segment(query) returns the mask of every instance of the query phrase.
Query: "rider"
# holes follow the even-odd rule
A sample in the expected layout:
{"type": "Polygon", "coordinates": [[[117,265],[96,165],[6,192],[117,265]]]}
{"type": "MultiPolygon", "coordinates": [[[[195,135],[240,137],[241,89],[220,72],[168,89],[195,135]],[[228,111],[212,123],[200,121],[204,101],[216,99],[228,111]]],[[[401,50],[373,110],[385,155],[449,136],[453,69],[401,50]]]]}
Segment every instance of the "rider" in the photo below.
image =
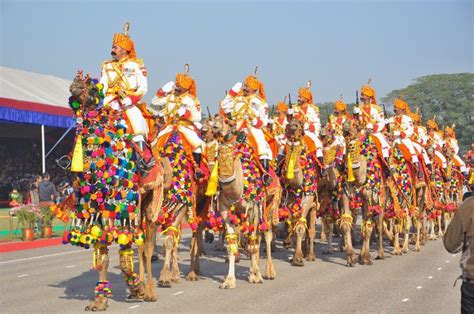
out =
{"type": "Polygon", "coordinates": [[[311,91],[311,81],[308,80],[307,87],[303,87],[298,90],[298,105],[294,109],[290,109],[288,113],[298,120],[304,122],[304,128],[305,134],[311,142],[310,148],[309,146],[310,153],[315,153],[319,161],[320,165],[323,165],[323,146],[319,137],[321,126],[319,110],[319,107],[313,103],[313,95],[311,91]]]}
{"type": "Polygon", "coordinates": [[[160,89],[157,92],[153,99],[150,107],[153,114],[164,118],[165,125],[158,135],[159,142],[169,136],[176,128],[184,138],[187,145],[188,143],[196,164],[195,171],[195,178],[200,179],[204,177],[204,173],[200,170],[201,156],[205,144],[198,134],[201,127],[201,108],[200,103],[197,97],[195,80],[189,76],[189,65],[185,64],[185,73],[178,73],[175,80],[167,83],[160,89]]]}
{"type": "Polygon", "coordinates": [[[268,105],[266,101],[266,97],[263,83],[255,75],[248,75],[243,83],[239,82],[234,85],[229,91],[220,105],[220,110],[232,120],[236,121],[237,130],[242,131],[244,130],[252,136],[256,143],[257,152],[262,166],[266,172],[262,175],[263,184],[268,187],[272,181],[272,177],[268,174],[269,170],[269,162],[274,157],[269,143],[266,141],[263,129],[268,125],[268,105]]]}
{"type": "Polygon", "coordinates": [[[353,111],[362,126],[361,134],[371,134],[376,144],[379,156],[383,160],[385,161],[385,165],[388,170],[389,145],[386,139],[382,133],[385,128],[386,123],[383,110],[377,103],[375,89],[368,85],[363,85],[361,89],[361,99],[362,103],[358,106],[355,106],[353,111]]]}
{"type": "Polygon", "coordinates": [[[393,124],[394,144],[398,144],[405,158],[414,165],[419,177],[423,177],[423,170],[419,161],[417,152],[415,149],[415,144],[411,139],[414,133],[414,126],[412,118],[410,117],[411,113],[408,104],[404,100],[396,98],[394,102],[394,109],[396,116],[389,119],[389,123],[393,124]]]}
{"type": "Polygon", "coordinates": [[[126,22],[123,33],[115,33],[113,39],[111,55],[113,59],[103,63],[100,82],[103,86],[104,96],[103,106],[109,106],[115,110],[124,110],[126,119],[130,132],[133,136],[133,140],[136,144],[136,149],[138,153],[138,165],[142,171],[147,171],[152,168],[155,162],[150,151],[147,147],[146,142],[148,136],[149,130],[147,122],[138,106],[140,101],[147,91],[147,72],[142,59],[137,59],[133,40],[129,37],[128,32],[129,24],[126,22]]]}
{"type": "Polygon", "coordinates": [[[466,167],[465,163],[460,157],[458,154],[459,152],[459,147],[458,142],[455,135],[454,126],[452,127],[446,127],[445,130],[445,138],[446,146],[452,149],[454,153],[453,159],[454,163],[460,170],[463,174],[466,174],[466,167]]]}
{"type": "Polygon", "coordinates": [[[284,158],[284,148],[287,140],[286,137],[286,127],[288,123],[287,115],[288,107],[285,101],[277,103],[277,118],[271,121],[272,134],[277,142],[279,147],[278,152],[278,159],[277,164],[279,165],[284,158]]]}
{"type": "Polygon", "coordinates": [[[346,144],[345,139],[343,135],[343,126],[346,121],[350,119],[347,108],[346,104],[341,100],[336,100],[334,111],[329,117],[328,125],[330,129],[334,130],[335,140],[335,144],[341,146],[343,149],[343,155],[346,151],[346,144]]]}
{"type": "Polygon", "coordinates": [[[442,153],[442,151],[445,145],[445,142],[443,138],[443,134],[439,131],[438,126],[434,118],[427,121],[428,131],[428,136],[429,138],[428,143],[428,147],[434,150],[434,154],[435,158],[443,170],[447,168],[447,161],[445,157],[442,153]]]}

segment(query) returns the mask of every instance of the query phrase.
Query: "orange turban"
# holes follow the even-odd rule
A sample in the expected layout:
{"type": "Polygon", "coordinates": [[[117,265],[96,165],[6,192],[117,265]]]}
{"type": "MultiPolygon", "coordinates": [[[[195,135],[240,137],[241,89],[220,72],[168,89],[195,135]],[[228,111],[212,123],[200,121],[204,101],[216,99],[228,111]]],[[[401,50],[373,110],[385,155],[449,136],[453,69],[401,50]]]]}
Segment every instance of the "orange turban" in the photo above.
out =
{"type": "Polygon", "coordinates": [[[438,129],[438,127],[437,123],[433,120],[429,120],[428,119],[427,124],[430,129],[434,129],[434,130],[438,129]]]}
{"type": "Polygon", "coordinates": [[[346,104],[342,101],[341,100],[337,100],[335,104],[335,109],[339,111],[343,111],[347,112],[347,108],[346,104]]]}
{"type": "Polygon", "coordinates": [[[419,114],[415,113],[411,113],[410,115],[413,121],[419,123],[421,123],[421,118],[419,114]]]}
{"type": "Polygon", "coordinates": [[[409,114],[410,114],[410,110],[408,104],[402,99],[395,98],[394,103],[394,107],[398,109],[405,110],[406,113],[409,114]]]}
{"type": "Polygon", "coordinates": [[[178,73],[176,76],[176,85],[177,85],[186,90],[192,95],[196,98],[197,93],[196,88],[196,83],[194,79],[189,76],[190,75],[178,73]]]}
{"type": "Polygon", "coordinates": [[[445,130],[445,136],[448,137],[455,138],[455,134],[454,129],[450,127],[446,127],[445,130]]]}
{"type": "Polygon", "coordinates": [[[258,78],[252,75],[248,75],[245,79],[244,83],[254,90],[258,90],[259,94],[260,97],[264,100],[266,100],[266,97],[264,88],[264,84],[258,80],[258,78]]]}
{"type": "Polygon", "coordinates": [[[278,112],[282,112],[285,113],[288,111],[288,107],[286,103],[284,102],[280,102],[277,104],[277,108],[278,112]]]}
{"type": "Polygon", "coordinates": [[[119,46],[128,52],[129,52],[129,56],[132,58],[136,58],[136,54],[133,40],[128,36],[121,33],[115,33],[113,39],[113,46],[117,45],[118,46],[119,46]]]}
{"type": "Polygon", "coordinates": [[[298,96],[299,96],[305,99],[310,103],[313,103],[313,96],[311,91],[309,87],[303,87],[298,90],[298,96]]]}
{"type": "Polygon", "coordinates": [[[377,103],[376,100],[376,91],[371,86],[367,85],[363,85],[361,88],[361,95],[363,95],[367,97],[372,98],[375,103],[377,103]]]}

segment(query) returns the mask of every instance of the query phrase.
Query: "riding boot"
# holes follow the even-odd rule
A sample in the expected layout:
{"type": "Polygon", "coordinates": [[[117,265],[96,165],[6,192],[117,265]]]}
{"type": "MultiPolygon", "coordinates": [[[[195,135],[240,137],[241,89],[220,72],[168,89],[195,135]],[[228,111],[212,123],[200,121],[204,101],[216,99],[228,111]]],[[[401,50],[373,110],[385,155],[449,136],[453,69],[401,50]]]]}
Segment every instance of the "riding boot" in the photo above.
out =
{"type": "Polygon", "coordinates": [[[153,167],[155,164],[155,160],[152,155],[152,153],[144,141],[138,141],[134,143],[136,143],[137,157],[137,165],[142,175],[142,176],[146,176],[153,167]]]}
{"type": "Polygon", "coordinates": [[[260,159],[260,161],[263,167],[265,172],[262,176],[262,179],[264,186],[270,186],[272,182],[272,178],[269,173],[269,163],[268,159],[260,159]]]}
{"type": "Polygon", "coordinates": [[[277,158],[277,174],[279,178],[281,175],[281,170],[282,172],[283,165],[282,163],[285,158],[285,155],[279,154],[277,158]]]}
{"type": "Polygon", "coordinates": [[[195,162],[196,164],[195,172],[194,176],[196,180],[198,180],[204,177],[204,174],[200,168],[201,160],[201,153],[193,152],[192,154],[195,162]]]}
{"type": "Polygon", "coordinates": [[[324,161],[322,156],[318,157],[317,156],[319,163],[319,168],[318,166],[319,172],[320,177],[324,176],[323,175],[324,169],[324,161]]]}
{"type": "Polygon", "coordinates": [[[388,178],[390,176],[391,172],[390,170],[389,159],[388,157],[384,157],[384,161],[385,161],[382,166],[382,168],[384,172],[385,177],[388,178]]]}

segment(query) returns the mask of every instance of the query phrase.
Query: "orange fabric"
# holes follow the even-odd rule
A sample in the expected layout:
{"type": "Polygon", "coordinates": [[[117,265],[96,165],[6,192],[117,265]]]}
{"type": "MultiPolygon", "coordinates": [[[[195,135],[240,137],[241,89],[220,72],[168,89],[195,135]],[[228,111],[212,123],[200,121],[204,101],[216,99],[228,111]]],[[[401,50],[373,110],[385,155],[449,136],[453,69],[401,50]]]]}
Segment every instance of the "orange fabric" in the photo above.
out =
{"type": "Polygon", "coordinates": [[[403,99],[395,98],[394,103],[394,107],[401,110],[405,110],[406,113],[409,114],[411,113],[408,105],[403,99]]]}
{"type": "Polygon", "coordinates": [[[421,118],[419,114],[415,113],[411,113],[410,116],[414,122],[419,123],[417,124],[421,123],[421,118]]]}
{"type": "Polygon", "coordinates": [[[195,97],[197,96],[196,83],[194,79],[189,76],[190,75],[178,73],[176,76],[176,84],[182,88],[188,91],[189,93],[195,97]]]}
{"type": "Polygon", "coordinates": [[[376,97],[376,91],[371,86],[367,85],[363,85],[361,88],[361,95],[368,96],[366,97],[373,98],[375,101],[376,97]]]}
{"type": "Polygon", "coordinates": [[[335,109],[339,111],[346,111],[347,113],[347,107],[345,103],[340,100],[337,100],[335,104],[335,109]]]}
{"type": "Polygon", "coordinates": [[[244,83],[254,90],[258,90],[260,98],[266,100],[264,85],[261,81],[259,81],[257,77],[250,75],[248,75],[245,80],[244,83]]]}
{"type": "Polygon", "coordinates": [[[113,39],[113,46],[115,46],[115,45],[119,46],[128,52],[129,52],[129,56],[132,58],[136,58],[136,54],[133,40],[130,37],[120,33],[115,33],[113,39]]]}
{"type": "Polygon", "coordinates": [[[383,156],[382,149],[382,144],[380,140],[375,136],[374,135],[370,135],[370,136],[374,142],[376,146],[379,156],[383,156]]]}
{"type": "Polygon", "coordinates": [[[456,138],[455,135],[454,129],[450,127],[446,127],[445,130],[445,134],[446,138],[450,137],[451,138],[456,138]]]}
{"type": "Polygon", "coordinates": [[[298,95],[306,100],[310,103],[313,103],[313,96],[311,91],[309,87],[303,87],[298,90],[298,95]]]}
{"type": "Polygon", "coordinates": [[[427,122],[428,127],[431,129],[437,130],[438,128],[438,124],[433,120],[429,119],[427,122]]]}
{"type": "Polygon", "coordinates": [[[303,139],[304,142],[307,148],[309,153],[315,153],[317,149],[316,145],[315,144],[309,136],[305,135],[303,139]]]}
{"type": "Polygon", "coordinates": [[[271,149],[273,157],[278,155],[278,144],[275,139],[274,137],[269,130],[265,129],[263,129],[265,139],[269,145],[271,149]]]}
{"type": "MultiPolygon", "coordinates": [[[[176,129],[172,131],[162,135],[159,137],[155,146],[157,149],[162,148],[163,148],[168,141],[171,135],[176,131],[178,132],[182,141],[183,146],[187,156],[191,156],[193,151],[196,149],[192,147],[192,146],[190,142],[186,139],[185,135],[177,130],[177,128],[174,128],[176,129]]],[[[154,150],[153,152],[155,156],[159,156],[157,153],[156,155],[154,150]]]]}
{"type": "Polygon", "coordinates": [[[286,103],[282,102],[279,102],[277,105],[277,110],[280,112],[285,112],[285,114],[288,110],[288,105],[287,107],[286,103]]]}
{"type": "Polygon", "coordinates": [[[398,146],[402,153],[405,159],[406,160],[411,162],[412,160],[412,156],[407,146],[402,142],[398,144],[398,146]]]}

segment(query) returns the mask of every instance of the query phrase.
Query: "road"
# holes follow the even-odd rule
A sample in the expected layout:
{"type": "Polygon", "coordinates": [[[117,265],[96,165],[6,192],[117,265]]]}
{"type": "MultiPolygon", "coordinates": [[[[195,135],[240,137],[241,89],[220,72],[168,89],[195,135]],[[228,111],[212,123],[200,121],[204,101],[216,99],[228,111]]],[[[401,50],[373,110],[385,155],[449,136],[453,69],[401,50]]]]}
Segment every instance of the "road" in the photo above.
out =
{"type": "MultiPolygon", "coordinates": [[[[263,284],[249,284],[245,280],[249,262],[245,257],[236,267],[237,279],[237,289],[221,291],[218,287],[227,272],[223,252],[214,252],[212,243],[205,246],[208,256],[203,258],[201,263],[202,277],[198,282],[186,282],[182,274],[182,282],[169,288],[158,288],[158,301],[154,303],[127,301],[125,286],[118,265],[117,246],[111,249],[110,279],[112,286],[113,296],[109,302],[109,312],[224,312],[355,312],[454,313],[459,312],[460,282],[453,289],[453,282],[459,274],[459,254],[453,255],[445,252],[441,240],[428,242],[419,253],[412,251],[402,256],[392,256],[387,248],[386,260],[377,261],[371,266],[346,267],[343,254],[322,255],[320,242],[316,244],[317,262],[305,262],[305,267],[292,267],[289,262],[291,251],[285,251],[278,245],[278,251],[274,254],[277,278],[271,281],[266,280],[263,284]]],[[[96,272],[91,269],[92,251],[67,245],[0,254],[1,291],[0,308],[3,313],[26,312],[81,312],[92,297],[95,283],[97,279],[96,272]]],[[[188,269],[189,259],[186,246],[189,242],[189,235],[185,235],[180,252],[180,267],[183,275],[188,269]]],[[[152,267],[157,278],[162,265],[162,258],[152,267]]],[[[263,273],[265,263],[264,258],[259,262],[263,273]]],[[[377,255],[374,249],[371,256],[377,255]]]]}

